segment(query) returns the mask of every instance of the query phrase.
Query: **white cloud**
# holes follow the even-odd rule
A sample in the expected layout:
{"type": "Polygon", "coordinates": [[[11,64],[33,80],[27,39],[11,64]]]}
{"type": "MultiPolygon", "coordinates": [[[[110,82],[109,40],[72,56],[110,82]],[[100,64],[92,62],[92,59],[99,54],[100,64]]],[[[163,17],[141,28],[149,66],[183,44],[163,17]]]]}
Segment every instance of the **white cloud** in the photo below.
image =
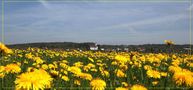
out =
{"type": "Polygon", "coordinates": [[[192,3],[188,9],[189,10],[193,10],[193,5],[192,3]]]}
{"type": "Polygon", "coordinates": [[[44,7],[49,8],[49,5],[47,1],[45,0],[38,0],[44,7]]]}
{"type": "Polygon", "coordinates": [[[161,23],[165,23],[172,22],[182,19],[188,18],[187,15],[183,14],[178,14],[176,15],[172,15],[160,17],[152,18],[147,19],[133,22],[126,23],[115,25],[105,27],[101,28],[97,28],[100,30],[108,30],[120,28],[128,28],[129,31],[131,26],[133,30],[134,27],[138,27],[148,25],[156,24],[161,23]]]}

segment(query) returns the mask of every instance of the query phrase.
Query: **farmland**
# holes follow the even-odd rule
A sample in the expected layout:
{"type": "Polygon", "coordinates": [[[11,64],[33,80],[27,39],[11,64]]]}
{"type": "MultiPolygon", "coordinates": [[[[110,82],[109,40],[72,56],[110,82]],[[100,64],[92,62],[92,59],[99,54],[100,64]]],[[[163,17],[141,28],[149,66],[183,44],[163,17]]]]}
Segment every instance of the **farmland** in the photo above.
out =
{"type": "Polygon", "coordinates": [[[86,50],[82,51],[74,50],[67,51],[62,49],[32,48],[19,49],[15,48],[11,49],[0,43],[0,56],[1,60],[0,65],[0,90],[10,90],[14,89],[19,90],[37,90],[41,89],[43,90],[47,89],[64,90],[103,90],[136,90],[169,89],[191,89],[193,86],[193,56],[186,53],[177,53],[172,47],[171,43],[166,43],[167,47],[165,52],[161,52],[157,53],[131,51],[127,52],[119,51],[120,52],[114,51],[107,52],[103,51],[94,51],[86,50]],[[166,52],[168,50],[173,51],[171,52],[166,52]]]}

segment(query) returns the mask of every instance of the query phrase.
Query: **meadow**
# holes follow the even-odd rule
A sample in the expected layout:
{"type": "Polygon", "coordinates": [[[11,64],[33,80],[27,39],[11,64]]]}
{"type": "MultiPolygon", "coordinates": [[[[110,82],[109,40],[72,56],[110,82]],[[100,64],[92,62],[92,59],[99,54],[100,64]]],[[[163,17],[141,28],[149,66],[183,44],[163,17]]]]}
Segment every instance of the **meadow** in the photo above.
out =
{"type": "MultiPolygon", "coordinates": [[[[161,90],[165,89],[169,90],[178,89],[182,89],[184,90],[193,88],[193,55],[185,54],[180,54],[175,52],[161,53],[142,53],[134,51],[126,52],[119,52],[111,51],[113,52],[91,51],[79,51],[75,50],[67,51],[61,50],[33,48],[21,49],[11,49],[7,48],[4,44],[0,43],[0,56],[1,60],[0,65],[0,90],[156,90],[161,90]]],[[[168,48],[172,47],[172,42],[165,42],[169,46],[168,48]]]]}

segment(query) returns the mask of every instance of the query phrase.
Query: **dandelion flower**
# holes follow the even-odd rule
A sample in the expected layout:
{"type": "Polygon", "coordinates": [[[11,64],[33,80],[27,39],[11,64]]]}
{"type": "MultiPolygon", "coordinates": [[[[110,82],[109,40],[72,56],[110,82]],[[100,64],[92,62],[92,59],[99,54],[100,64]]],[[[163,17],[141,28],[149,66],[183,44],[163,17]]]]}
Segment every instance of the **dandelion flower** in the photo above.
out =
{"type": "Polygon", "coordinates": [[[5,71],[5,67],[4,66],[0,66],[0,78],[3,78],[5,76],[4,69],[5,71]]]}
{"type": "Polygon", "coordinates": [[[141,85],[135,84],[137,85],[134,85],[129,89],[134,90],[147,90],[147,88],[141,85]]]}
{"type": "Polygon", "coordinates": [[[0,42],[0,53],[3,52],[1,53],[9,54],[13,53],[13,51],[5,46],[4,44],[0,42]]]}
{"type": "Polygon", "coordinates": [[[159,82],[158,81],[154,81],[152,82],[153,86],[157,85],[159,82]]]}
{"type": "Polygon", "coordinates": [[[80,87],[81,83],[80,80],[74,80],[74,84],[79,85],[80,87]]]}
{"type": "Polygon", "coordinates": [[[92,75],[88,73],[80,73],[78,76],[81,78],[88,80],[92,80],[92,75]]]}
{"type": "Polygon", "coordinates": [[[144,68],[146,70],[151,70],[153,68],[149,65],[145,65],[144,68]]]}
{"type": "Polygon", "coordinates": [[[119,87],[114,90],[128,90],[128,88],[120,87],[119,87]]]}
{"type": "Polygon", "coordinates": [[[115,71],[118,78],[119,77],[126,77],[126,74],[122,71],[119,69],[115,71]]]}
{"type": "Polygon", "coordinates": [[[92,90],[104,90],[106,86],[106,82],[105,81],[98,78],[97,79],[93,79],[90,83],[90,85],[92,88],[92,90]]]}
{"type": "Polygon", "coordinates": [[[44,64],[41,66],[42,69],[47,70],[48,69],[48,65],[44,64]]]}
{"type": "Polygon", "coordinates": [[[44,61],[39,57],[34,57],[33,60],[38,64],[42,64],[44,61]]]}
{"type": "Polygon", "coordinates": [[[166,77],[167,76],[167,72],[161,72],[161,76],[166,77]]]}
{"type": "Polygon", "coordinates": [[[0,73],[0,78],[4,78],[5,74],[4,73],[0,73]]]}
{"type": "Polygon", "coordinates": [[[173,45],[175,43],[173,41],[169,40],[164,40],[165,44],[168,45],[173,45]]]}
{"type": "Polygon", "coordinates": [[[7,65],[6,65],[4,69],[6,72],[7,73],[19,73],[21,70],[20,66],[16,64],[9,64],[7,65]]]}
{"type": "Polygon", "coordinates": [[[116,59],[119,63],[120,62],[126,63],[128,60],[129,59],[124,56],[120,55],[116,55],[115,57],[115,61],[116,59]]]}
{"type": "Polygon", "coordinates": [[[6,69],[5,68],[4,66],[0,66],[0,72],[2,72],[6,69]]]}
{"type": "Polygon", "coordinates": [[[182,70],[178,72],[175,72],[173,76],[173,79],[177,85],[180,85],[178,86],[185,84],[188,86],[193,86],[193,77],[192,72],[185,69],[182,70]]]}
{"type": "Polygon", "coordinates": [[[64,75],[63,77],[62,75],[62,79],[65,81],[69,81],[69,78],[68,77],[64,75]]]}
{"type": "Polygon", "coordinates": [[[173,73],[178,72],[182,70],[182,68],[178,66],[169,66],[169,71],[173,73]]]}
{"type": "Polygon", "coordinates": [[[58,77],[59,73],[59,71],[54,70],[50,70],[50,75],[54,78],[58,77]]]}
{"type": "Polygon", "coordinates": [[[74,74],[80,74],[82,72],[80,68],[79,67],[71,66],[73,67],[69,67],[68,70],[69,71],[73,73],[74,74]]]}
{"type": "Polygon", "coordinates": [[[162,77],[161,76],[160,72],[159,72],[155,70],[148,70],[147,73],[148,77],[157,79],[158,78],[162,77]]]}
{"type": "Polygon", "coordinates": [[[120,83],[125,87],[129,86],[128,85],[128,83],[124,82],[120,83]]]}
{"type": "Polygon", "coordinates": [[[32,90],[30,89],[34,90],[38,90],[40,89],[42,90],[46,88],[50,88],[51,87],[51,83],[53,79],[51,77],[47,72],[42,69],[38,70],[38,69],[33,70],[35,71],[23,73],[17,77],[15,81],[16,87],[17,90],[19,89],[32,90]]]}
{"type": "Polygon", "coordinates": [[[101,72],[102,76],[109,77],[110,75],[108,71],[106,70],[102,71],[101,69],[101,72]]]}
{"type": "Polygon", "coordinates": [[[31,53],[27,53],[26,55],[25,53],[25,57],[29,59],[32,59],[33,57],[31,53]]]}

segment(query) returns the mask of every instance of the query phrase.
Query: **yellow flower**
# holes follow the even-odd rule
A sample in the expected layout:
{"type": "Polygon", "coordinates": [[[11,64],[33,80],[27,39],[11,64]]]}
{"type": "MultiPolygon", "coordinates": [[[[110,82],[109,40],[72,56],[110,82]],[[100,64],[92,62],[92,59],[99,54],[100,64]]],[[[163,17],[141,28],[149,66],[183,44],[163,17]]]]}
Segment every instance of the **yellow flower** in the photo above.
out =
{"type": "Polygon", "coordinates": [[[51,69],[50,74],[53,78],[56,78],[59,74],[59,72],[54,70],[52,70],[51,69]]]}
{"type": "Polygon", "coordinates": [[[3,51],[7,54],[12,54],[14,52],[12,50],[7,48],[8,49],[6,49],[3,51]]]}
{"type": "Polygon", "coordinates": [[[149,65],[145,65],[144,68],[146,70],[151,70],[153,68],[149,65]]]}
{"type": "Polygon", "coordinates": [[[47,70],[48,69],[48,65],[44,64],[41,66],[42,69],[47,70]]]}
{"type": "MultiPolygon", "coordinates": [[[[95,65],[91,63],[87,64],[89,65],[84,66],[83,70],[86,71],[87,71],[92,68],[95,68],[95,65]]],[[[96,71],[95,69],[94,71],[96,71]]]]}
{"type": "Polygon", "coordinates": [[[128,66],[124,64],[120,64],[122,65],[118,65],[120,66],[118,67],[124,71],[126,71],[128,68],[128,66]]]}
{"type": "Polygon", "coordinates": [[[68,73],[68,71],[64,70],[63,72],[66,76],[68,73]]]}
{"type": "Polygon", "coordinates": [[[110,75],[108,71],[106,70],[102,71],[104,70],[101,70],[102,77],[103,76],[109,77],[110,75]]]}
{"type": "Polygon", "coordinates": [[[178,60],[173,60],[172,62],[172,66],[173,65],[177,67],[180,63],[180,61],[178,60]]]}
{"type": "Polygon", "coordinates": [[[5,68],[4,66],[0,66],[0,72],[2,72],[6,69],[5,68]]]}
{"type": "Polygon", "coordinates": [[[19,90],[24,90],[22,89],[29,90],[37,90],[41,89],[44,90],[45,88],[49,88],[51,87],[51,83],[53,79],[51,77],[47,72],[42,69],[39,70],[35,69],[34,71],[30,72],[22,73],[21,75],[17,76],[16,81],[15,79],[16,89],[19,90]]]}
{"type": "Polygon", "coordinates": [[[29,59],[32,59],[33,57],[31,53],[27,53],[26,55],[25,53],[25,57],[29,59]]]}
{"type": "Polygon", "coordinates": [[[87,73],[81,73],[77,75],[80,76],[78,77],[88,80],[92,80],[92,75],[87,73]]]}
{"type": "Polygon", "coordinates": [[[177,85],[181,85],[186,84],[188,86],[193,86],[193,77],[192,72],[185,69],[182,70],[174,73],[173,78],[173,79],[176,83],[177,85]]]}
{"type": "Polygon", "coordinates": [[[4,78],[5,74],[4,73],[0,73],[0,78],[4,78]]]}
{"type": "Polygon", "coordinates": [[[91,88],[92,86],[92,90],[105,90],[106,84],[106,82],[98,78],[95,79],[93,79],[90,83],[91,88]]]}
{"type": "Polygon", "coordinates": [[[97,72],[99,70],[95,69],[90,69],[90,71],[97,72]]]}
{"type": "Polygon", "coordinates": [[[169,40],[164,40],[165,44],[168,45],[173,45],[175,43],[173,41],[169,40]]]}
{"type": "Polygon", "coordinates": [[[113,65],[117,65],[118,63],[115,61],[114,60],[111,64],[113,65]]]}
{"type": "Polygon", "coordinates": [[[128,88],[120,87],[119,87],[114,90],[128,90],[128,88]]]}
{"type": "Polygon", "coordinates": [[[172,55],[172,60],[176,60],[177,58],[177,56],[176,55],[172,55]]]}
{"type": "Polygon", "coordinates": [[[167,72],[161,72],[161,76],[166,77],[167,76],[167,72]]]}
{"type": "Polygon", "coordinates": [[[133,66],[134,67],[139,67],[139,69],[142,65],[141,66],[140,62],[138,62],[134,61],[133,66]]]}
{"type": "Polygon", "coordinates": [[[42,64],[44,61],[39,57],[34,57],[33,60],[38,64],[42,64]]]}
{"type": "Polygon", "coordinates": [[[90,62],[87,66],[91,68],[94,68],[95,66],[95,65],[91,63],[90,62]]]}
{"type": "Polygon", "coordinates": [[[129,85],[125,82],[120,83],[125,87],[127,87],[129,85]]]}
{"type": "Polygon", "coordinates": [[[13,51],[5,46],[4,44],[0,42],[0,53],[3,52],[1,53],[9,54],[13,53],[13,51]]]}
{"type": "Polygon", "coordinates": [[[80,80],[74,80],[74,84],[79,85],[80,87],[81,83],[80,80]]]}
{"type": "Polygon", "coordinates": [[[80,68],[73,66],[71,67],[69,67],[68,70],[69,71],[73,73],[74,74],[80,74],[82,72],[80,68]]]}
{"type": "Polygon", "coordinates": [[[5,72],[5,67],[4,66],[0,66],[0,78],[3,78],[5,75],[4,70],[5,72]]]}
{"type": "Polygon", "coordinates": [[[63,77],[62,75],[62,79],[65,81],[69,81],[69,78],[68,77],[64,75],[63,77]]]}
{"type": "Polygon", "coordinates": [[[6,65],[4,69],[5,69],[6,73],[19,73],[21,70],[20,66],[16,64],[9,64],[7,65],[6,65]]]}
{"type": "Polygon", "coordinates": [[[0,49],[2,50],[6,49],[6,46],[2,43],[0,41],[0,49]]]}
{"type": "Polygon", "coordinates": [[[141,85],[135,84],[137,85],[134,85],[129,89],[134,90],[147,90],[147,88],[141,85]]]}
{"type": "Polygon", "coordinates": [[[187,63],[187,67],[188,66],[192,68],[193,68],[193,63],[187,63]]]}
{"type": "Polygon", "coordinates": [[[154,81],[152,82],[153,86],[157,85],[159,82],[158,81],[154,81]]]}
{"type": "Polygon", "coordinates": [[[119,69],[115,71],[118,78],[119,77],[126,77],[126,74],[122,71],[119,69]]]}
{"type": "Polygon", "coordinates": [[[156,79],[161,77],[160,72],[159,72],[155,70],[149,70],[145,73],[147,73],[148,77],[153,78],[155,78],[156,79]]]}
{"type": "Polygon", "coordinates": [[[28,67],[27,70],[27,72],[32,72],[36,69],[32,67],[28,67]]]}
{"type": "Polygon", "coordinates": [[[178,72],[182,70],[182,68],[177,66],[169,66],[169,71],[173,73],[178,72]]]}
{"type": "Polygon", "coordinates": [[[68,65],[64,63],[60,63],[60,67],[64,68],[66,70],[70,67],[68,65]]]}
{"type": "Polygon", "coordinates": [[[49,69],[56,69],[56,66],[52,64],[50,64],[48,65],[49,69]]]}
{"type": "Polygon", "coordinates": [[[73,64],[75,67],[82,67],[83,66],[83,62],[77,62],[73,64]]]}
{"type": "Polygon", "coordinates": [[[129,59],[124,56],[120,55],[116,55],[115,57],[115,61],[116,59],[119,63],[120,62],[126,63],[128,60],[129,59]]]}
{"type": "Polygon", "coordinates": [[[161,60],[165,59],[165,56],[162,54],[160,53],[155,56],[157,57],[161,60]]]}

